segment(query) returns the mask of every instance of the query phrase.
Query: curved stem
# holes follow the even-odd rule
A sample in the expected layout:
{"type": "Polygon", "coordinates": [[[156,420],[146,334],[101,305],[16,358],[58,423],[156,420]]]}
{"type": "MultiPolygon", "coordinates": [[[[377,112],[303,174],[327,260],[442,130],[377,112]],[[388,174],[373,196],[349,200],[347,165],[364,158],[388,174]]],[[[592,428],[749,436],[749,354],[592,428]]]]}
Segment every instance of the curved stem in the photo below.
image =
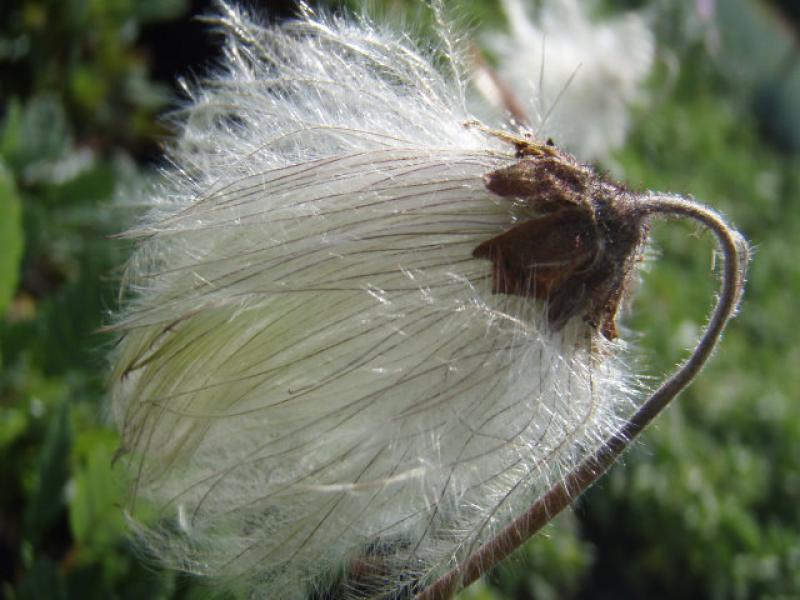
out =
{"type": "Polygon", "coordinates": [[[638,198],[637,207],[643,219],[656,214],[694,219],[714,233],[723,253],[724,269],[720,294],[706,329],[691,355],[682,366],[659,386],[619,431],[606,440],[600,448],[578,465],[561,481],[553,486],[526,511],[469,557],[464,564],[446,573],[418,595],[416,600],[445,600],[480,577],[510,554],[536,533],[602,476],[630,444],[669,403],[681,391],[695,378],[712,353],[728,320],[735,314],[742,292],[749,255],[749,249],[743,237],[730,227],[718,213],[701,205],[678,196],[655,194],[650,193],[638,198]]]}

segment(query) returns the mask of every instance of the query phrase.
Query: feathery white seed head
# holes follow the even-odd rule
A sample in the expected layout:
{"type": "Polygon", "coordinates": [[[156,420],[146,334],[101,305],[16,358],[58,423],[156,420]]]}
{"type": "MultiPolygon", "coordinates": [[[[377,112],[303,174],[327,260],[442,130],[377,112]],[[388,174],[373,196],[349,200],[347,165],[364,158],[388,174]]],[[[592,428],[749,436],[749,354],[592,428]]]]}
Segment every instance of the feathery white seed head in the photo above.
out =
{"type": "Polygon", "coordinates": [[[621,342],[586,348],[587,325],[577,318],[556,334],[548,329],[540,301],[492,293],[491,262],[472,258],[472,249],[526,217],[526,206],[488,193],[481,176],[514,161],[513,148],[464,124],[463,83],[434,69],[431,58],[403,37],[365,22],[310,16],[278,26],[263,26],[228,4],[218,23],[227,35],[224,70],[191,90],[163,184],[152,193],[150,215],[130,235],[140,240],[126,277],[132,298],[116,323],[122,335],[115,360],[112,409],[135,480],[131,503],[132,525],[154,555],[173,567],[206,576],[254,597],[306,598],[313,591],[341,587],[343,596],[388,596],[451,567],[508,522],[617,428],[633,397],[616,360],[621,342]]]}
{"type": "Polygon", "coordinates": [[[498,53],[498,73],[525,104],[534,127],[543,138],[551,137],[584,161],[601,159],[623,144],[628,131],[630,108],[645,98],[643,86],[652,69],[655,53],[654,37],[644,18],[635,12],[597,21],[590,15],[594,2],[586,0],[549,0],[543,3],[535,18],[531,18],[522,0],[501,0],[511,30],[506,34],[495,34],[487,42],[498,53]]]}

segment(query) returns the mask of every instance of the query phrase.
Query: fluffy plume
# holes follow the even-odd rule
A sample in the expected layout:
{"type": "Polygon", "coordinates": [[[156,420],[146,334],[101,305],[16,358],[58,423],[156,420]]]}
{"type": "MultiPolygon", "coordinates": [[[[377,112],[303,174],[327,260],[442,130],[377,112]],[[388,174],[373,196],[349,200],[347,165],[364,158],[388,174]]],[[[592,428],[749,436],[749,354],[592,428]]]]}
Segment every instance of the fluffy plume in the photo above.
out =
{"type": "Polygon", "coordinates": [[[555,333],[547,326],[541,301],[492,293],[491,263],[471,257],[474,248],[529,216],[530,208],[486,191],[483,175],[515,161],[514,147],[467,125],[462,81],[402,36],[367,23],[311,15],[277,26],[262,26],[232,6],[225,6],[216,23],[226,37],[224,69],[191,91],[162,185],[151,193],[151,214],[129,235],[139,241],[127,275],[129,301],[115,326],[121,333],[113,376],[112,414],[123,435],[123,454],[135,478],[129,508],[134,528],[152,554],[165,563],[258,598],[401,597],[459,561],[508,522],[615,430],[632,400],[614,358],[622,346],[591,335],[579,317],[555,333]]]}
{"type": "Polygon", "coordinates": [[[628,130],[630,107],[645,98],[643,86],[652,68],[655,51],[654,37],[643,17],[635,12],[598,21],[592,19],[591,10],[595,3],[587,0],[547,0],[532,20],[521,0],[501,0],[510,28],[509,34],[492,36],[488,41],[499,56],[499,75],[523,102],[534,127],[542,137],[549,137],[584,160],[602,159],[624,142],[628,130]]]}

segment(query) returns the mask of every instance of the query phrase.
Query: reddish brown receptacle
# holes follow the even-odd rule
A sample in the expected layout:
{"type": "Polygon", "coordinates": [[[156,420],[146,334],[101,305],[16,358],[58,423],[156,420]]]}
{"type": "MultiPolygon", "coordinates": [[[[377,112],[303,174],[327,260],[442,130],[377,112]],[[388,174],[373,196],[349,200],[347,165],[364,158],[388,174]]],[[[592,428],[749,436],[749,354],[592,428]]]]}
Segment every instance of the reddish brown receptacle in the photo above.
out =
{"type": "Polygon", "coordinates": [[[617,338],[616,317],[620,303],[625,296],[634,265],[640,260],[648,229],[646,216],[636,209],[636,194],[598,175],[589,167],[580,164],[571,156],[552,147],[521,144],[518,148],[519,162],[487,174],[484,178],[487,189],[500,196],[515,198],[532,208],[534,216],[476,247],[472,256],[492,260],[493,292],[541,299],[548,303],[547,316],[551,327],[558,330],[574,316],[581,316],[608,339],[617,338]]]}

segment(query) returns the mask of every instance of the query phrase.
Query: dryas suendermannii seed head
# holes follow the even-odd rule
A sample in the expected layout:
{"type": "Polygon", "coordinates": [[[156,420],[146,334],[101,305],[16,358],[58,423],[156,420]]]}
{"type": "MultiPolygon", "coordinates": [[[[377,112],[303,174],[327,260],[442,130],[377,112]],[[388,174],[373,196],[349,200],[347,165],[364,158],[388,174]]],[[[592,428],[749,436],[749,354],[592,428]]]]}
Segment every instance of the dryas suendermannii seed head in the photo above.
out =
{"type": "Polygon", "coordinates": [[[217,21],[227,36],[225,65],[216,76],[190,90],[191,100],[178,119],[179,131],[162,184],[150,193],[151,213],[129,235],[139,240],[126,277],[131,298],[115,324],[121,336],[116,352],[111,405],[134,481],[128,510],[137,535],[158,560],[255,597],[307,598],[317,591],[339,589],[354,597],[408,593],[464,559],[615,432],[634,404],[629,377],[617,360],[623,341],[612,341],[618,298],[639,255],[644,229],[623,218],[632,196],[555,149],[516,153],[514,146],[470,126],[461,81],[434,68],[432,59],[399,34],[358,21],[310,16],[278,26],[261,26],[230,5],[217,21]]]}

